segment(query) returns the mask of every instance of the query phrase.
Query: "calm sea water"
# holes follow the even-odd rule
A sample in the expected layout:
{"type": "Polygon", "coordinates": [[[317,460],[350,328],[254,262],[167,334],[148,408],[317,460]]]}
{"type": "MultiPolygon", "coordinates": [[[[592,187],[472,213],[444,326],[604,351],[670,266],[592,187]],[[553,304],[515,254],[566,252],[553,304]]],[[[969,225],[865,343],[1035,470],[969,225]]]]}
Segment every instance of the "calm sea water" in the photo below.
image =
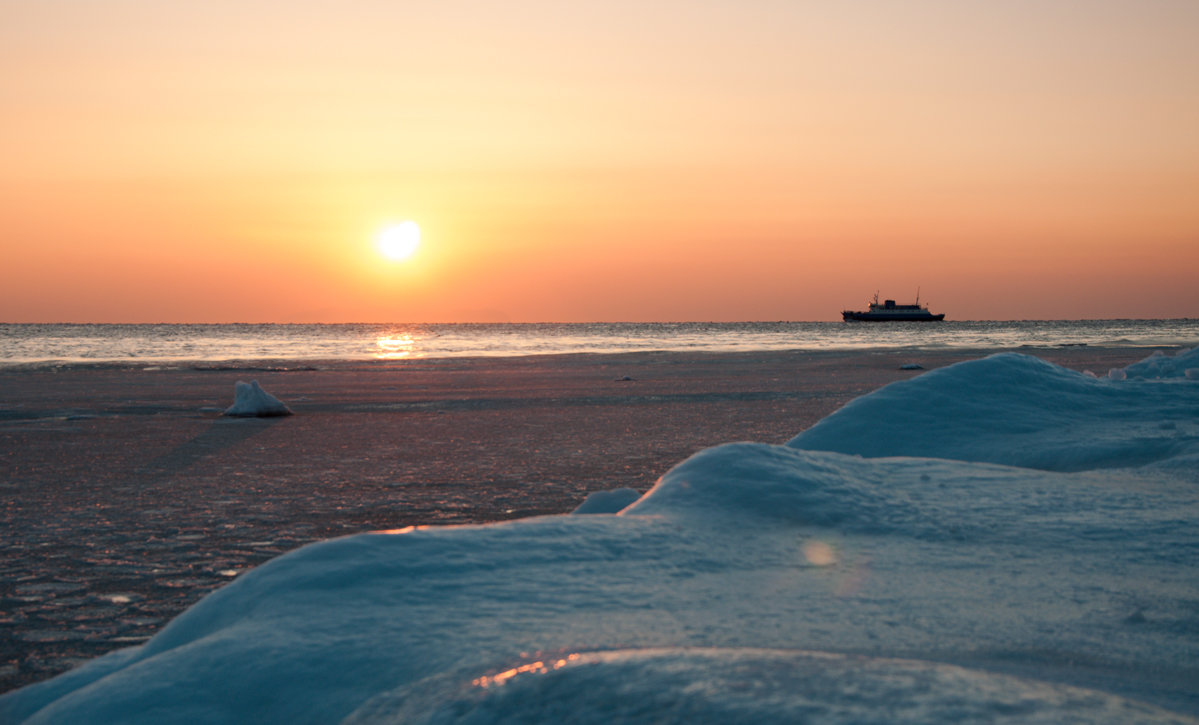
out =
{"type": "Polygon", "coordinates": [[[878,324],[830,322],[507,324],[248,324],[186,325],[0,324],[0,367],[94,364],[149,365],[268,361],[354,361],[485,356],[652,351],[696,351],[807,350],[997,348],[1081,345],[1126,347],[1199,346],[1199,320],[1124,320],[897,323],[878,324]]]}

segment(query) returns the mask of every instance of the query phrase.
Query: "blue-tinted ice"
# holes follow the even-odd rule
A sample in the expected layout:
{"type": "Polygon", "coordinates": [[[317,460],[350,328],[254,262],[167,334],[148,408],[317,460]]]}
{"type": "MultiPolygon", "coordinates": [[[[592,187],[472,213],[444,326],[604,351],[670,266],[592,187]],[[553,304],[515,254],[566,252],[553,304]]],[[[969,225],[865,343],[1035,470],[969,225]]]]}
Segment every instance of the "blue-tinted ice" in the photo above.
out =
{"type": "Polygon", "coordinates": [[[0,719],[18,722],[458,722],[462,721],[703,722],[792,720],[918,722],[1191,722],[1199,712],[1199,575],[1199,407],[1195,351],[1130,367],[1123,374],[1091,378],[1028,356],[1005,354],[943,368],[864,396],[781,447],[743,442],[703,451],[672,469],[648,495],[614,515],[562,515],[484,526],[423,528],[342,538],[307,546],[259,567],[205,598],[147,642],[0,699],[0,719]]]}

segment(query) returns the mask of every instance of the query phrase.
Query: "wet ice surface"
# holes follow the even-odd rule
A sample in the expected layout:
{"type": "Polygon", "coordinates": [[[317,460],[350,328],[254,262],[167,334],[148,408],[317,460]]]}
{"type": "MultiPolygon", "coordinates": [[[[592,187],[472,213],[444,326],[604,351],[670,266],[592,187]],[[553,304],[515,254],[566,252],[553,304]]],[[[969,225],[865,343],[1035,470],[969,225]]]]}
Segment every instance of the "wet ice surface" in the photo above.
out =
{"type": "MultiPolygon", "coordinates": [[[[244,471],[220,471],[203,475],[165,474],[161,460],[144,467],[128,480],[113,482],[97,472],[77,488],[51,493],[43,482],[37,516],[28,510],[17,513],[10,498],[3,518],[3,553],[0,563],[0,682],[5,690],[48,677],[115,648],[142,643],[188,606],[252,567],[311,541],[367,530],[413,524],[457,524],[501,520],[528,514],[569,510],[575,502],[569,491],[527,491],[481,482],[450,488],[435,483],[391,481],[383,486],[331,480],[303,481],[268,481],[260,467],[245,461],[244,471]]],[[[260,433],[269,425],[258,421],[215,421],[211,425],[242,427],[235,434],[260,433]]],[[[32,494],[17,484],[7,483],[8,496],[32,494]]]]}
{"type": "Polygon", "coordinates": [[[182,507],[144,501],[131,486],[114,492],[120,501],[107,504],[89,498],[82,500],[70,495],[49,498],[53,517],[5,517],[5,556],[0,561],[0,621],[9,635],[4,639],[4,680],[10,687],[47,676],[115,647],[143,642],[179,611],[243,571],[316,536],[304,525],[284,526],[273,517],[258,515],[253,522],[211,524],[228,508],[251,508],[237,499],[214,500],[209,507],[182,507]]]}
{"type": "Polygon", "coordinates": [[[298,502],[283,495],[264,501],[260,490],[225,496],[197,505],[178,506],[126,499],[110,507],[90,501],[59,501],[52,520],[34,521],[4,517],[4,555],[0,559],[0,680],[5,690],[48,677],[117,647],[142,643],[188,606],[252,567],[309,542],[367,530],[413,524],[462,524],[509,519],[530,511],[537,513],[570,510],[574,498],[533,493],[526,495],[482,485],[446,492],[439,485],[406,485],[408,506],[398,513],[394,491],[371,488],[330,492],[298,502]]]}

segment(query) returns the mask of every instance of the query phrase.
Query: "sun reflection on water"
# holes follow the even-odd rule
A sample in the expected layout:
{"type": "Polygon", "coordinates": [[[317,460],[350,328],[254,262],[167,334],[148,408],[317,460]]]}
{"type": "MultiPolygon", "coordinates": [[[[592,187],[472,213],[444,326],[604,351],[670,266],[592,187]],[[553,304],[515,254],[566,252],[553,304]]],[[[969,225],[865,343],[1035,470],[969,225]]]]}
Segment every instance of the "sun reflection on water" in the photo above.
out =
{"type": "Polygon", "coordinates": [[[391,333],[378,336],[375,342],[374,358],[382,360],[399,360],[416,356],[419,337],[408,332],[402,333],[391,333]]]}

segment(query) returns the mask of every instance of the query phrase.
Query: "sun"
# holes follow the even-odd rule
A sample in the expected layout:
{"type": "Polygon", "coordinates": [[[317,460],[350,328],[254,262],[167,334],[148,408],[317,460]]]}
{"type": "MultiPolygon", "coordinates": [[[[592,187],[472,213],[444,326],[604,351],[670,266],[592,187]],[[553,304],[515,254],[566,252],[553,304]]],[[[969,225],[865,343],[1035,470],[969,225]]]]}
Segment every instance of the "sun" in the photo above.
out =
{"type": "Polygon", "coordinates": [[[377,237],[377,244],[380,251],[387,258],[398,261],[407,259],[413,255],[419,247],[421,235],[420,227],[414,221],[409,220],[396,224],[387,226],[380,231],[377,237]]]}

